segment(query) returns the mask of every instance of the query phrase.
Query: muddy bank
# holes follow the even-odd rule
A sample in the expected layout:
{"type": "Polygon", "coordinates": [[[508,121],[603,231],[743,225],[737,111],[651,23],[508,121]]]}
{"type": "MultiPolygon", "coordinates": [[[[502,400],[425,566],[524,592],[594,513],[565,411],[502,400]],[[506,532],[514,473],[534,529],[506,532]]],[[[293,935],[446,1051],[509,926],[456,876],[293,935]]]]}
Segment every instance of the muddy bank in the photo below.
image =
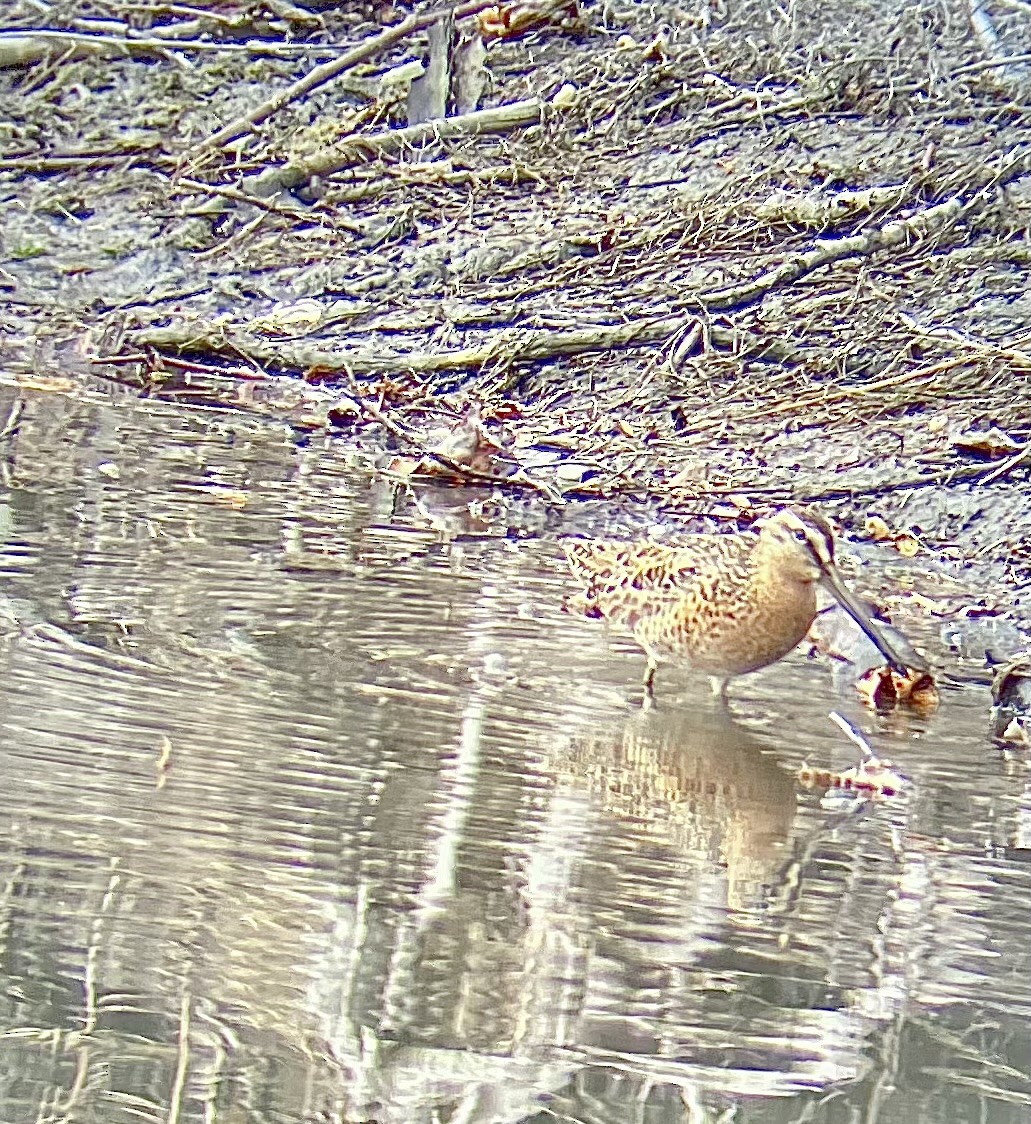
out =
{"type": "Polygon", "coordinates": [[[282,4],[235,10],[194,6],[188,19],[122,4],[104,22],[72,3],[44,30],[32,4],[9,5],[0,46],[0,187],[5,224],[0,299],[2,365],[15,384],[71,395],[111,383],[135,393],[250,413],[290,425],[298,440],[338,443],[380,468],[437,472],[442,438],[472,401],[498,454],[478,477],[460,457],[442,465],[493,493],[481,530],[541,534],[570,527],[749,519],[783,501],[817,502],[857,537],[905,549],[911,612],[942,623],[946,645],[983,660],[982,621],[1002,617],[1015,626],[1004,647],[1021,642],[1029,567],[1027,273],[1029,87],[1018,12],[1003,8],[972,22],[966,5],[795,5],[681,5],[660,22],[647,6],[541,2],[495,6],[469,2],[450,13],[368,4],[321,12],[282,4]]]}

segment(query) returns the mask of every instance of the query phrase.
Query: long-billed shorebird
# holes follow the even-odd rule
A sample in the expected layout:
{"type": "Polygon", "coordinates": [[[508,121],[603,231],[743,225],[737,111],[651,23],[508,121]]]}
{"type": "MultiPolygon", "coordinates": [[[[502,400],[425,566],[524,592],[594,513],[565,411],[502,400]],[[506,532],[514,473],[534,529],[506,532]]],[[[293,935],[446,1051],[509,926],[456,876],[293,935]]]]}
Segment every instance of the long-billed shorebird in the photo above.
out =
{"type": "Polygon", "coordinates": [[[651,700],[656,669],[661,661],[676,660],[708,675],[723,699],[729,679],[764,667],[782,658],[804,638],[817,613],[816,586],[821,585],[837,600],[897,672],[907,674],[906,661],[879,630],[860,601],[844,585],[834,561],[834,536],[827,521],[812,512],[787,509],[763,522],[758,533],[699,534],[673,547],[650,542],[567,540],[563,544],[573,572],[585,587],[584,608],[630,630],[649,658],[644,681],[646,702],[651,700]]]}

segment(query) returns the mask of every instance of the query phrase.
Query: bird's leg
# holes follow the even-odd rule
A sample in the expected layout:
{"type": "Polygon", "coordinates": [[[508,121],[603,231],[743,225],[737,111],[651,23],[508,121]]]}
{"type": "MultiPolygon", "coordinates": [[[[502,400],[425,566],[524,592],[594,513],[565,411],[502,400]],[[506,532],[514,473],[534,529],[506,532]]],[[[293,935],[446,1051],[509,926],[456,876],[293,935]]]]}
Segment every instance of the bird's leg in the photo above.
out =
{"type": "Polygon", "coordinates": [[[642,708],[646,710],[651,709],[654,705],[654,680],[657,667],[657,661],[649,654],[648,662],[643,682],[643,691],[642,708]]]}
{"type": "Polygon", "coordinates": [[[710,676],[709,679],[711,689],[715,700],[724,707],[729,706],[728,687],[730,681],[730,677],[710,676]]]}

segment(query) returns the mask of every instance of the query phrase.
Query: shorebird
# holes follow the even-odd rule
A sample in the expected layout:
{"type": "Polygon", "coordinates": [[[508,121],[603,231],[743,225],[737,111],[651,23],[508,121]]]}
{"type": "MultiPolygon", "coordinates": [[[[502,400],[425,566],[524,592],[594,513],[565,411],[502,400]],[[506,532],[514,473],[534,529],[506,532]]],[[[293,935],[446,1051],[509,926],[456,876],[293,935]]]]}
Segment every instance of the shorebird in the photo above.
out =
{"type": "Polygon", "coordinates": [[[834,561],[834,536],[827,520],[807,510],[785,509],[762,523],[758,533],[699,534],[676,546],[639,542],[567,540],[563,543],[572,570],[583,586],[582,608],[630,630],[648,657],[644,683],[646,704],[652,700],[655,673],[660,661],[677,660],[710,676],[715,693],[725,700],[729,679],[764,667],[782,658],[804,638],[817,613],[816,587],[821,584],[842,606],[896,671],[906,675],[906,661],[877,627],[862,604],[844,585],[834,561]]]}

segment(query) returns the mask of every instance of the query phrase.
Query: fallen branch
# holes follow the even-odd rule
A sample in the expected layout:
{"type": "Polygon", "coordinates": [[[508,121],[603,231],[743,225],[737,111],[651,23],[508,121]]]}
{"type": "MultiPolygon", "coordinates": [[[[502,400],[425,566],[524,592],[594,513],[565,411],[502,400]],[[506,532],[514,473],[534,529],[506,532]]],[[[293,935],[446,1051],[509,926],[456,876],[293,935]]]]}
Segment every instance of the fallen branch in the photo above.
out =
{"type": "Polygon", "coordinates": [[[980,485],[991,484],[1009,474],[1013,469],[1031,458],[1031,444],[1027,444],[1011,457],[1007,459],[1004,463],[988,473],[979,480],[980,485]]]}
{"type": "Polygon", "coordinates": [[[310,157],[269,168],[241,181],[240,191],[262,200],[284,189],[296,188],[315,176],[327,176],[362,163],[423,146],[435,141],[503,133],[540,123],[545,106],[537,97],[509,104],[364,136],[351,137],[310,157]]]}
{"type": "Polygon", "coordinates": [[[662,341],[681,320],[663,319],[565,332],[545,330],[515,331],[506,328],[485,345],[440,353],[390,354],[382,350],[357,352],[344,348],[329,351],[281,341],[267,342],[244,332],[229,332],[224,325],[198,321],[126,332],[126,346],[136,349],[147,347],[246,357],[260,363],[300,371],[309,369],[362,375],[401,370],[424,374],[457,369],[479,369],[499,361],[510,364],[662,341]]]}
{"type": "MultiPolygon", "coordinates": [[[[299,100],[343,72],[376,55],[413,33],[429,26],[445,16],[449,9],[434,9],[429,11],[411,15],[401,22],[365,40],[338,58],[317,67],[290,87],[277,93],[245,114],[235,119],[205,139],[186,154],[186,159],[194,158],[202,153],[221,148],[252,129],[288,105],[299,100]]],[[[450,10],[455,19],[470,15],[490,6],[492,0],[468,0],[450,10]]]]}
{"type": "Polygon", "coordinates": [[[1006,154],[993,177],[969,196],[959,194],[903,219],[894,219],[878,228],[849,237],[817,240],[811,249],[789,256],[778,266],[750,280],[689,298],[686,303],[686,308],[723,311],[756,303],[776,287],[794,282],[820,268],[846,259],[868,257],[882,251],[912,245],[940,232],[962,215],[979,208],[990,191],[1031,171],[1031,148],[1019,145],[1006,154]]]}
{"type": "Polygon", "coordinates": [[[0,31],[0,69],[25,66],[38,61],[58,51],[72,59],[93,55],[116,57],[155,56],[170,58],[174,52],[202,52],[243,53],[248,55],[281,58],[302,53],[326,54],[336,49],[322,44],[271,43],[260,40],[249,40],[241,43],[212,41],[207,39],[181,39],[161,34],[161,29],[157,29],[145,36],[132,35],[126,25],[126,34],[120,35],[49,29],[27,29],[15,31],[0,31]]]}
{"type": "MultiPolygon", "coordinates": [[[[126,346],[136,349],[148,348],[235,357],[241,355],[257,363],[293,371],[316,370],[323,373],[348,372],[363,376],[398,370],[427,375],[449,371],[467,370],[478,371],[495,364],[509,367],[519,364],[666,342],[684,331],[684,318],[677,316],[630,321],[619,325],[597,325],[572,331],[506,328],[491,334],[486,342],[472,347],[440,352],[393,353],[378,348],[374,351],[348,349],[345,341],[333,351],[282,340],[270,342],[245,331],[231,331],[225,324],[194,321],[127,331],[126,346]]],[[[710,346],[765,362],[800,362],[804,357],[789,341],[768,338],[714,323],[691,335],[698,351],[710,346]]]]}
{"type": "Polygon", "coordinates": [[[811,249],[787,257],[779,266],[748,281],[717,290],[704,298],[698,298],[698,304],[708,309],[738,308],[755,303],[776,287],[792,283],[822,267],[850,258],[870,256],[881,251],[913,244],[939,231],[959,217],[970,204],[961,197],[955,197],[902,220],[893,220],[882,227],[853,236],[829,240],[819,239],[811,249]]]}

